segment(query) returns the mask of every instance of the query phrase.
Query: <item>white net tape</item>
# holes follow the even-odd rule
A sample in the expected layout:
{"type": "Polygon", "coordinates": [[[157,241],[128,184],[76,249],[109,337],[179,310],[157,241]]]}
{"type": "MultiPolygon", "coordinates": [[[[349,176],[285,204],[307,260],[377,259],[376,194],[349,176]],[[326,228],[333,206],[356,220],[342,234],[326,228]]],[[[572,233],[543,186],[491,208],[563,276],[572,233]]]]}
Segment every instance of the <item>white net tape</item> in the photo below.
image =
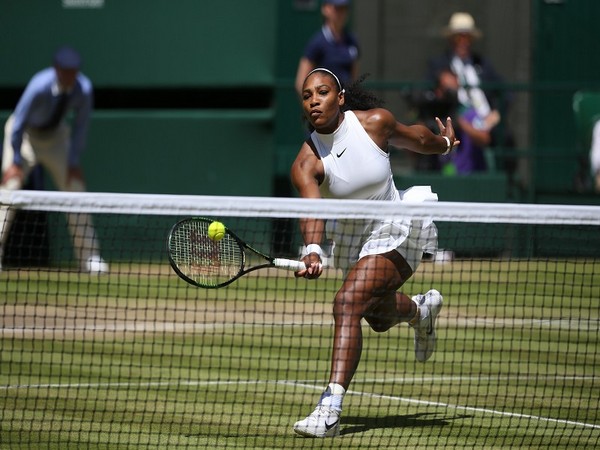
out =
{"type": "Polygon", "coordinates": [[[179,215],[210,215],[248,217],[284,217],[295,218],[304,217],[327,218],[375,218],[396,217],[400,214],[417,219],[432,219],[437,221],[460,222],[534,224],[600,225],[600,206],[575,205],[495,203],[435,202],[414,202],[404,201],[400,203],[381,201],[283,198],[279,197],[257,197],[106,193],[76,193],[45,191],[12,191],[0,190],[0,205],[27,210],[116,214],[179,215]]]}

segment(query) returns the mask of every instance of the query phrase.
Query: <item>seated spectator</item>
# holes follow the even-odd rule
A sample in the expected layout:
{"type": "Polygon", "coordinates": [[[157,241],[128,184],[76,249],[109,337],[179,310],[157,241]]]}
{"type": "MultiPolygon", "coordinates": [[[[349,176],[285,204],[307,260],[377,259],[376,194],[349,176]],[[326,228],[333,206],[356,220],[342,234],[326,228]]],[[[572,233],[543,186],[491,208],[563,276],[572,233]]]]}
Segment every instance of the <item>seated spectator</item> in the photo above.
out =
{"type": "MultiPolygon", "coordinates": [[[[497,123],[501,118],[498,112],[502,110],[506,114],[507,104],[510,100],[506,93],[496,87],[503,80],[489,59],[473,49],[473,44],[484,35],[476,25],[474,18],[467,12],[457,12],[451,15],[448,25],[443,29],[442,35],[447,39],[448,45],[443,53],[429,60],[428,64],[427,79],[436,84],[439,76],[443,71],[450,71],[456,75],[459,85],[456,93],[459,103],[467,110],[472,109],[476,110],[470,113],[482,120],[487,117],[489,121],[497,123]]],[[[480,146],[512,148],[515,146],[513,135],[503,122],[503,126],[478,126],[474,129],[489,128],[483,137],[487,141],[488,134],[491,141],[486,143],[475,137],[476,142],[480,146]]],[[[505,156],[500,162],[512,181],[517,165],[515,158],[505,156]]]]}
{"type": "Polygon", "coordinates": [[[461,144],[452,154],[436,158],[423,158],[421,163],[417,162],[416,170],[441,170],[443,174],[452,175],[458,174],[463,175],[475,172],[488,170],[484,151],[492,143],[492,131],[501,119],[498,111],[492,110],[485,116],[480,115],[474,106],[461,104],[458,98],[459,81],[457,76],[448,69],[442,69],[438,75],[433,90],[424,92],[417,102],[419,121],[432,129],[433,124],[427,117],[455,117],[455,129],[461,144]]]}

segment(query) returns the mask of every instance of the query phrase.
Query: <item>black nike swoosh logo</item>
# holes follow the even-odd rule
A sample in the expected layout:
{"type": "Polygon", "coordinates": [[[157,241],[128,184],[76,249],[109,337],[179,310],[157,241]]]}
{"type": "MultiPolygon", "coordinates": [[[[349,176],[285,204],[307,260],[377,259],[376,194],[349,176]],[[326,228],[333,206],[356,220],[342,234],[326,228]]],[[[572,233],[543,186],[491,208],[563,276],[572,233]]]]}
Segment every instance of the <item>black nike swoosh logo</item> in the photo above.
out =
{"type": "Polygon", "coordinates": [[[430,315],[428,322],[427,333],[429,335],[431,335],[433,332],[433,321],[430,315]]]}
{"type": "Polygon", "coordinates": [[[329,430],[335,426],[339,421],[340,420],[338,420],[334,422],[330,424],[329,425],[326,421],[325,423],[325,426],[326,430],[329,430]]]}
{"type": "Polygon", "coordinates": [[[340,153],[336,153],[336,156],[339,158],[344,154],[347,148],[343,148],[345,149],[341,152],[340,153]]]}

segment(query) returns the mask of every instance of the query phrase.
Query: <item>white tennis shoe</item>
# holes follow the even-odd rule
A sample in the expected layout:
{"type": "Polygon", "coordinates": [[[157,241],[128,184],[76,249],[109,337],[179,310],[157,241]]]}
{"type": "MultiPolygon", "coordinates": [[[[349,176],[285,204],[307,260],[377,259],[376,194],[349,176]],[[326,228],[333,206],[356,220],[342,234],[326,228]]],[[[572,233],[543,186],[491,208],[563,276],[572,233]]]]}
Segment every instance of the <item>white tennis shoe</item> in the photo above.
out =
{"type": "Polygon", "coordinates": [[[340,422],[340,412],[334,409],[320,405],[319,404],[312,413],[303,420],[296,422],[293,427],[294,431],[298,434],[308,437],[333,437],[338,436],[340,432],[339,428],[340,422]]]}
{"type": "Polygon", "coordinates": [[[427,361],[434,352],[436,343],[435,322],[438,315],[442,307],[443,299],[442,295],[436,290],[432,289],[426,293],[417,295],[411,298],[416,302],[419,309],[420,315],[418,322],[410,325],[415,331],[414,339],[416,359],[421,362],[427,361]]]}

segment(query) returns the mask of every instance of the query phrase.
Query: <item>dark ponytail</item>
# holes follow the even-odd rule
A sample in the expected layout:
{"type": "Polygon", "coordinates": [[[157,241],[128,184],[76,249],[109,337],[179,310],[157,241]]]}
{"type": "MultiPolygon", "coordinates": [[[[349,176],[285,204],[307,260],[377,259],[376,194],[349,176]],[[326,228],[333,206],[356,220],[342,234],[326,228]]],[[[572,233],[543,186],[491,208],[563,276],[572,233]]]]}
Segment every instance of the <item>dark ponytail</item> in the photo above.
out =
{"type": "Polygon", "coordinates": [[[383,107],[384,101],[371,92],[365,89],[362,84],[369,74],[364,74],[357,79],[357,80],[345,87],[345,103],[343,107],[343,111],[354,110],[367,110],[375,108],[383,107]]]}

